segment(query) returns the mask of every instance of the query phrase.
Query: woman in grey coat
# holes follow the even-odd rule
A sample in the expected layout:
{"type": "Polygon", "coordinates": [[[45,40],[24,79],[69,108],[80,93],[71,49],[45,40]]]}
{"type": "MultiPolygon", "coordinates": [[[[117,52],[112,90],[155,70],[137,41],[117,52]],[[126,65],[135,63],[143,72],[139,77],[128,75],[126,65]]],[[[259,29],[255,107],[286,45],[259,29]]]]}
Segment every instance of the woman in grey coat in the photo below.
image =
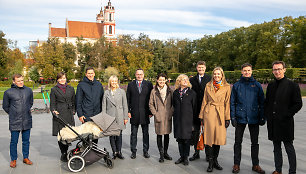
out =
{"type": "Polygon", "coordinates": [[[167,76],[163,73],[162,73],[157,76],[157,81],[155,86],[151,92],[150,98],[149,105],[150,110],[154,116],[155,130],[155,131],[157,135],[157,145],[160,153],[160,157],[159,162],[164,162],[164,159],[171,160],[173,159],[168,155],[167,151],[169,144],[169,134],[171,133],[172,127],[172,115],[173,111],[172,102],[172,95],[173,93],[169,86],[167,82],[167,76]],[[162,140],[162,135],[164,135],[164,145],[163,147],[162,140]]]}
{"type": "Polygon", "coordinates": [[[112,148],[113,154],[113,159],[117,159],[115,158],[117,157],[121,159],[125,159],[121,152],[122,142],[122,130],[125,129],[125,126],[128,121],[128,108],[127,103],[126,94],[124,90],[119,88],[119,86],[118,77],[113,75],[109,78],[108,85],[108,90],[106,90],[103,97],[102,106],[102,113],[105,113],[116,118],[116,121],[120,128],[121,128],[121,132],[119,136],[110,136],[110,143],[112,148]]]}
{"type": "MultiPolygon", "coordinates": [[[[57,85],[55,86],[51,89],[50,98],[50,109],[52,113],[52,114],[56,114],[60,117],[64,119],[69,125],[74,126],[75,124],[74,118],[75,110],[75,93],[74,88],[68,85],[67,84],[66,74],[62,72],[61,72],[57,74],[57,85]]],[[[53,116],[52,125],[53,123],[52,130],[52,134],[53,136],[57,136],[58,132],[64,127],[63,123],[60,122],[60,120],[53,116]]],[[[62,154],[61,157],[61,161],[65,162],[67,161],[67,157],[68,145],[66,145],[60,142],[58,142],[58,144],[62,154]]]]}

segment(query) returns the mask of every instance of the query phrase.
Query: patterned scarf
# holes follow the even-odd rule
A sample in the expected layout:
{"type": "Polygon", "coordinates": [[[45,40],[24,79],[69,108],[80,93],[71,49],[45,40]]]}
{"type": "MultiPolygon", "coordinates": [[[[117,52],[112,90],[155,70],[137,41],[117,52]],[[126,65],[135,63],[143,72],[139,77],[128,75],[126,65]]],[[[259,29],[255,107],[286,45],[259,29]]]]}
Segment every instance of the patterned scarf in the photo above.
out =
{"type": "Polygon", "coordinates": [[[223,83],[221,79],[219,82],[216,82],[214,79],[213,83],[214,89],[216,93],[223,85],[223,83]]]}
{"type": "Polygon", "coordinates": [[[187,92],[188,88],[183,88],[185,89],[181,89],[179,90],[181,101],[183,97],[186,92],[187,92]]]}
{"type": "Polygon", "coordinates": [[[63,91],[64,95],[66,91],[67,83],[66,83],[63,85],[59,83],[57,83],[57,87],[58,87],[63,91]]]}

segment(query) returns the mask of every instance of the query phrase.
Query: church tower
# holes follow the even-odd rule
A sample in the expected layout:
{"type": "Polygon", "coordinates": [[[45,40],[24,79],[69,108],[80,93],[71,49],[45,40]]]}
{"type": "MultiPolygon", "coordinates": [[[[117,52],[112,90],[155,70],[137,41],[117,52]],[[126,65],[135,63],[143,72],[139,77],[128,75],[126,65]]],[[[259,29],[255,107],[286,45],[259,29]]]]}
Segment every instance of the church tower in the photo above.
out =
{"type": "Polygon", "coordinates": [[[104,24],[103,34],[105,38],[111,42],[115,43],[116,42],[115,29],[115,18],[114,13],[115,15],[115,10],[113,6],[111,5],[111,1],[109,0],[108,5],[104,7],[104,20],[103,24],[104,24]]]}
{"type": "Polygon", "coordinates": [[[104,22],[104,18],[103,11],[102,6],[99,14],[97,14],[96,21],[98,23],[103,23],[104,22]]]}

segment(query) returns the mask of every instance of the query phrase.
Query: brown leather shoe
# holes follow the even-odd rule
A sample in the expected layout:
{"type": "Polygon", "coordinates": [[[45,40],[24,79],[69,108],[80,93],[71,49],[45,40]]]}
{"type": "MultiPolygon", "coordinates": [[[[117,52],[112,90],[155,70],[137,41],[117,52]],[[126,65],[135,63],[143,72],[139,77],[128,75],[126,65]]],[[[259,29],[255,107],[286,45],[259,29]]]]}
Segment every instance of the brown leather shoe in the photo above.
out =
{"type": "Polygon", "coordinates": [[[271,174],[281,174],[283,173],[275,171],[271,174]]]}
{"type": "Polygon", "coordinates": [[[265,171],[261,169],[262,168],[258,165],[256,165],[252,167],[252,170],[260,174],[265,174],[265,171]]]}
{"type": "Polygon", "coordinates": [[[240,172],[240,168],[239,165],[236,164],[233,166],[232,173],[239,173],[240,172]]]}
{"type": "Polygon", "coordinates": [[[11,168],[15,168],[16,166],[16,160],[14,160],[10,162],[10,166],[11,168]]]}
{"type": "Polygon", "coordinates": [[[23,161],[23,163],[24,163],[28,165],[32,165],[34,163],[31,161],[27,158],[26,157],[23,161]]]}

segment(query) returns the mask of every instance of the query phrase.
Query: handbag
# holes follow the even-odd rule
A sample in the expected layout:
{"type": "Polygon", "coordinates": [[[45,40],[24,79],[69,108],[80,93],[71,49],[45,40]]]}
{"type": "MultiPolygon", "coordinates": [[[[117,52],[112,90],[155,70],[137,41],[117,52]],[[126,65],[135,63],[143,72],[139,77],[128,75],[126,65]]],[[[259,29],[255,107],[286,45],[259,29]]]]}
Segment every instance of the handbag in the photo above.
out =
{"type": "Polygon", "coordinates": [[[198,141],[197,146],[197,150],[204,150],[204,132],[203,127],[204,127],[201,123],[201,131],[200,132],[198,141]]]}

